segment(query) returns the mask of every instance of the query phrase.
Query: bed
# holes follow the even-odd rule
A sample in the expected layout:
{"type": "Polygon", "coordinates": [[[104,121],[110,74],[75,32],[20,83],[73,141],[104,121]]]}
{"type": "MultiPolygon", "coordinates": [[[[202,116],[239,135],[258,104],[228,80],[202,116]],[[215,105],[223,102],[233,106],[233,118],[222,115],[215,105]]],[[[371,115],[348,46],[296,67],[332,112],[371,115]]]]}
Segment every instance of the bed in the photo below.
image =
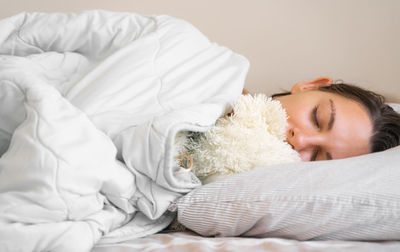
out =
{"type": "Polygon", "coordinates": [[[172,251],[176,252],[191,251],[201,252],[212,251],[252,251],[256,252],[261,251],[282,252],[289,251],[294,252],[298,251],[307,252],[326,252],[343,251],[356,252],[360,251],[365,252],[373,252],[377,251],[394,252],[400,250],[400,242],[395,241],[375,242],[343,241],[336,240],[328,241],[299,241],[290,239],[274,238],[240,238],[236,237],[212,238],[207,238],[201,237],[191,232],[177,232],[175,233],[163,233],[151,235],[147,237],[134,239],[118,244],[103,246],[97,246],[91,251],[96,252],[105,252],[144,251],[148,252],[153,251],[172,251]]]}
{"type": "MultiPolygon", "coordinates": [[[[0,123],[0,214],[0,251],[91,251],[120,251],[154,251],[161,250],[228,251],[233,250],[270,251],[355,251],[398,250],[400,235],[400,195],[399,148],[347,159],[262,167],[204,185],[191,172],[177,173],[183,169],[174,162],[174,138],[180,130],[205,131],[211,127],[217,118],[227,113],[242,91],[249,64],[246,58],[212,42],[189,23],[169,16],[151,16],[103,11],[88,11],[77,14],[53,13],[22,13],[1,21],[0,74],[0,113],[3,119],[0,123]],[[183,232],[166,232],[166,228],[175,218],[188,229],[183,232]]],[[[396,110],[399,104],[390,104],[396,110]]]]}
{"type": "Polygon", "coordinates": [[[176,252],[183,251],[195,251],[199,252],[214,251],[263,251],[280,252],[289,251],[316,252],[320,251],[327,252],[343,251],[356,252],[360,251],[365,252],[371,252],[380,251],[385,252],[400,251],[400,241],[346,241],[342,240],[306,241],[300,241],[295,239],[275,238],[260,238],[238,237],[204,237],[190,231],[183,231],[181,232],[162,232],[141,238],[133,239],[118,243],[110,244],[103,244],[97,245],[93,248],[92,252],[103,252],[144,251],[148,252],[153,251],[172,251],[176,252]]]}

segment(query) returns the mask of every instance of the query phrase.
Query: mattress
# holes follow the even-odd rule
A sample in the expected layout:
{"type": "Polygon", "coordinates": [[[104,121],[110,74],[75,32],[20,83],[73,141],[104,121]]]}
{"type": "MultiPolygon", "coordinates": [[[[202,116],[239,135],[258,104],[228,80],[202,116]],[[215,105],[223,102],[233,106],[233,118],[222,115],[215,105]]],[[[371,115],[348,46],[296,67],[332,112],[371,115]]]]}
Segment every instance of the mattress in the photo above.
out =
{"type": "Polygon", "coordinates": [[[95,247],[91,252],[122,252],[126,251],[133,252],[137,251],[146,252],[154,252],[158,251],[173,252],[189,251],[193,252],[228,251],[249,251],[253,252],[262,251],[285,252],[289,251],[294,252],[300,251],[305,252],[337,252],[335,251],[374,252],[380,251],[391,252],[400,251],[400,241],[369,242],[332,240],[328,241],[301,241],[277,238],[255,238],[233,237],[201,237],[192,232],[183,232],[160,233],[141,238],[137,238],[116,244],[100,245],[95,247]]]}

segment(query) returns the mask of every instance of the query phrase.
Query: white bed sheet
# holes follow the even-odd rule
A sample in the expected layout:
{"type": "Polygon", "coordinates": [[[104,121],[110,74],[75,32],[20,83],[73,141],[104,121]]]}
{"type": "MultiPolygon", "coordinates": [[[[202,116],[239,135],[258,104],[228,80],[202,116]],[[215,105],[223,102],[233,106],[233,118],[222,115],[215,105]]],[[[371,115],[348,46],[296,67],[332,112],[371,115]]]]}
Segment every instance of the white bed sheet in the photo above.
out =
{"type": "Polygon", "coordinates": [[[197,235],[191,232],[176,232],[174,233],[160,233],[141,238],[134,239],[118,244],[103,245],[95,247],[91,252],[133,252],[137,251],[146,252],[155,252],[159,251],[168,252],[205,252],[216,251],[220,252],[235,251],[248,251],[255,252],[260,251],[283,252],[344,252],[375,252],[379,251],[390,252],[396,252],[400,251],[400,241],[369,242],[347,241],[331,240],[333,241],[299,241],[287,239],[275,238],[253,238],[231,237],[206,238],[197,235]]]}

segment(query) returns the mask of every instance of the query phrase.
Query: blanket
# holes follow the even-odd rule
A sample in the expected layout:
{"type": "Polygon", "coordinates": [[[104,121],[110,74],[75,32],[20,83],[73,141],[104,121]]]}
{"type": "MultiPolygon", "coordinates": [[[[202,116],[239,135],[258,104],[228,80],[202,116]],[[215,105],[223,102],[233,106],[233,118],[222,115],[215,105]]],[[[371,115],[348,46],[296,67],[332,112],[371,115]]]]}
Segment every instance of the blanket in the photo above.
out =
{"type": "Polygon", "coordinates": [[[226,113],[241,93],[249,65],[246,59],[226,48],[211,42],[192,25],[184,21],[167,16],[150,16],[102,11],[88,11],[77,14],[46,13],[23,13],[0,21],[0,171],[0,251],[88,251],[97,243],[116,242],[143,236],[160,231],[170,223],[175,215],[167,210],[175,200],[202,184],[193,173],[178,173],[182,168],[175,164],[173,143],[177,133],[183,131],[203,132],[212,127],[217,119],[226,113]]]}

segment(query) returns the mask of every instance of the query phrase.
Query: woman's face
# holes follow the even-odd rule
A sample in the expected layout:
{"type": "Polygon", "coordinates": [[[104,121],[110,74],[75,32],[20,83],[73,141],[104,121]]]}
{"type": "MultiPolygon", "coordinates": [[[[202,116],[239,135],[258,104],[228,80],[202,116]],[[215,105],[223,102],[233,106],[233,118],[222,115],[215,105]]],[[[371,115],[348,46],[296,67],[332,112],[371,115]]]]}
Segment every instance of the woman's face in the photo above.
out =
{"type": "Polygon", "coordinates": [[[275,98],[280,101],[282,105],[286,110],[288,117],[287,142],[299,153],[303,161],[338,159],[370,153],[370,148],[369,141],[372,134],[372,123],[368,113],[359,103],[355,101],[336,94],[315,90],[307,91],[293,92],[292,94],[275,98]]]}

